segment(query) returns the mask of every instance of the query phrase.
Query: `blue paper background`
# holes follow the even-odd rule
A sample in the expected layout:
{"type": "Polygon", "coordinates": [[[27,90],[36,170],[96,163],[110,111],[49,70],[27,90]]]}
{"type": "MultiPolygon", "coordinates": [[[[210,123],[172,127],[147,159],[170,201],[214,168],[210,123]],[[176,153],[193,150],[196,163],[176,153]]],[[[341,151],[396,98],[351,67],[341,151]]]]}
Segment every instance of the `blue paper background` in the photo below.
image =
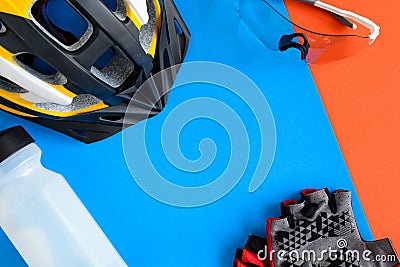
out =
{"type": "MultiPolygon", "coordinates": [[[[230,266],[236,248],[244,244],[248,234],[265,235],[265,218],[278,216],[280,200],[298,198],[298,192],[304,188],[343,188],[355,190],[307,64],[300,61],[297,51],[282,53],[267,50],[248,31],[241,21],[235,0],[204,0],[194,1],[176,0],[177,5],[192,34],[191,42],[186,61],[202,60],[220,62],[234,67],[246,74],[258,84],[270,104],[277,126],[277,148],[275,160],[267,180],[257,192],[250,194],[248,188],[255,165],[250,163],[246,174],[236,188],[224,198],[210,205],[189,209],[172,207],[161,203],[151,198],[136,185],[126,166],[122,149],[122,134],[92,145],[85,145],[60,134],[2,112],[0,116],[1,129],[16,125],[23,125],[37,141],[43,152],[43,163],[46,167],[64,175],[129,266],[230,266]]],[[[217,125],[206,121],[194,122],[184,130],[181,142],[185,156],[195,159],[199,156],[197,148],[199,140],[206,137],[212,138],[218,146],[218,153],[227,154],[230,150],[225,132],[217,125]]],[[[166,110],[158,117],[152,119],[152,124],[160,124],[171,109],[185,99],[201,96],[213,97],[229,103],[241,116],[250,129],[254,123],[245,106],[227,93],[208,86],[197,85],[196,90],[184,87],[173,92],[166,110]]],[[[0,233],[0,266],[17,267],[26,265],[6,236],[0,233]]],[[[372,236],[358,199],[354,193],[354,208],[360,230],[364,238],[371,240],[372,236]]],[[[189,178],[182,174],[182,178],[174,175],[171,180],[185,185],[208,183],[207,177],[189,178]]],[[[209,174],[218,176],[227,160],[219,154],[209,174]]],[[[162,163],[165,159],[159,146],[154,145],[150,152],[154,160],[162,163]]],[[[256,141],[252,141],[252,158],[256,159],[259,153],[256,141]]],[[[253,140],[257,140],[256,132],[253,140]]]]}

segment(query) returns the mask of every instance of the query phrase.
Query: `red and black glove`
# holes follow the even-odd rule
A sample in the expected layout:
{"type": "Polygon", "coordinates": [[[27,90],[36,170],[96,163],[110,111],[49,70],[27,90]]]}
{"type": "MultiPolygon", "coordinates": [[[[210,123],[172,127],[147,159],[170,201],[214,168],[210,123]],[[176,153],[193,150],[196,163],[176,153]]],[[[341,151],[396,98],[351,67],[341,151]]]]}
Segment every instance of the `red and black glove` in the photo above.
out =
{"type": "Polygon", "coordinates": [[[266,259],[267,261],[267,246],[266,239],[253,235],[249,237],[247,243],[243,250],[237,249],[236,252],[234,264],[234,267],[262,267],[267,266],[266,259]]]}
{"type": "Polygon", "coordinates": [[[266,239],[251,236],[243,251],[238,249],[233,266],[242,267],[310,267],[314,266],[329,267],[351,267],[355,266],[372,267],[393,267],[400,263],[389,239],[385,239],[372,242],[365,242],[361,237],[358,231],[351,203],[351,192],[346,190],[338,190],[330,194],[327,189],[321,190],[310,189],[302,191],[301,201],[290,200],[281,203],[282,217],[267,219],[267,232],[266,239]]]}

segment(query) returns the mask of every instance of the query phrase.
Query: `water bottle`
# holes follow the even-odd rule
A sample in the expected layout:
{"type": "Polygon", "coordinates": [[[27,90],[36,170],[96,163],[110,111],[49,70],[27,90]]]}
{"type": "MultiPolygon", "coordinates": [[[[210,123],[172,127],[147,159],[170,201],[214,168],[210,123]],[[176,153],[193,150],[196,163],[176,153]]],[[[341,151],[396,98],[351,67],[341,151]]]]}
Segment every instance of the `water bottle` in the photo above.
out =
{"type": "Polygon", "coordinates": [[[118,267],[127,266],[85,207],[62,176],[44,168],[41,163],[41,150],[34,142],[33,138],[21,127],[13,127],[0,133],[0,225],[26,262],[31,267],[118,267]]]}

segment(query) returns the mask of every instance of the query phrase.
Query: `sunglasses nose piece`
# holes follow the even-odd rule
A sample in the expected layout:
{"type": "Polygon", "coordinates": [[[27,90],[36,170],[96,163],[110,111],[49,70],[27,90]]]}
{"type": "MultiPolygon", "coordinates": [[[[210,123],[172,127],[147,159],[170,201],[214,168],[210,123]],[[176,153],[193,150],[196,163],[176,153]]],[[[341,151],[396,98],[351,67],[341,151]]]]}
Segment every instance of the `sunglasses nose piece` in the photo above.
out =
{"type": "Polygon", "coordinates": [[[309,52],[310,46],[308,39],[306,35],[302,33],[292,33],[294,34],[287,35],[283,35],[280,40],[279,43],[279,50],[282,51],[286,51],[291,48],[293,48],[298,49],[301,53],[301,59],[304,60],[307,58],[309,52]],[[303,40],[303,44],[302,44],[293,40],[296,38],[302,38],[303,40]]]}

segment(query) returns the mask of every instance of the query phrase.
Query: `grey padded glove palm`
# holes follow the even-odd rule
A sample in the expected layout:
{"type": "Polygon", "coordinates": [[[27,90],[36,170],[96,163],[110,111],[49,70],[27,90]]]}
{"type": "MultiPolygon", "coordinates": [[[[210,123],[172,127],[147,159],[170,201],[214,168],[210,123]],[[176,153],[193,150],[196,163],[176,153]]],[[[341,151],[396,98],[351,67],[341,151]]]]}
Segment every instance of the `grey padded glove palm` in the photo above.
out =
{"type": "Polygon", "coordinates": [[[282,218],[267,219],[267,239],[265,240],[268,253],[257,253],[245,249],[252,246],[249,242],[255,238],[250,238],[244,251],[238,251],[235,262],[236,266],[305,267],[309,266],[334,267],[350,267],[354,266],[373,267],[393,267],[400,263],[389,239],[371,242],[365,242],[359,234],[353,212],[351,201],[351,192],[346,190],[339,190],[330,194],[327,189],[321,190],[310,189],[302,191],[302,201],[286,201],[281,204],[282,218]],[[256,254],[258,254],[257,259],[262,261],[253,261],[256,254]],[[265,259],[260,259],[259,255],[265,255],[265,259]],[[247,258],[239,258],[245,254],[247,258]],[[252,257],[248,257],[252,253],[252,257]]]}

